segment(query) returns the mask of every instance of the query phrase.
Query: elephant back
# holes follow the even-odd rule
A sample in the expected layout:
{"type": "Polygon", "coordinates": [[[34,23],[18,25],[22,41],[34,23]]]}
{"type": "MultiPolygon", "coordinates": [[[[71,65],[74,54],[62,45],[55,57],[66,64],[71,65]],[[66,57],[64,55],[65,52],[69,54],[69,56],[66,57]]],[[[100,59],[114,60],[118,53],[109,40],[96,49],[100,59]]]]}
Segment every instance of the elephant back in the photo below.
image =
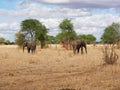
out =
{"type": "Polygon", "coordinates": [[[27,46],[31,48],[35,48],[36,47],[36,43],[33,41],[29,41],[27,44],[27,46]]]}

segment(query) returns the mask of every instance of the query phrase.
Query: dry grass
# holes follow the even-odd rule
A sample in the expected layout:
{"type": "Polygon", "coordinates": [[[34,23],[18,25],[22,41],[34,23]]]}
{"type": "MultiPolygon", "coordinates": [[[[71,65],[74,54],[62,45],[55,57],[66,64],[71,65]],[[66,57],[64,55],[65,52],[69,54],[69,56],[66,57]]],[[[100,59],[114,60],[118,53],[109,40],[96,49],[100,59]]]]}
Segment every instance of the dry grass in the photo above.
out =
{"type": "Polygon", "coordinates": [[[118,55],[117,55],[115,50],[115,46],[111,45],[113,46],[106,45],[103,49],[103,60],[104,60],[106,64],[115,64],[116,63],[118,59],[118,55]]]}
{"type": "MultiPolygon", "coordinates": [[[[49,49],[40,49],[40,47],[37,47],[37,52],[35,55],[29,54],[26,53],[28,52],[23,53],[21,49],[17,48],[17,46],[7,46],[1,47],[0,45],[0,90],[73,90],[115,90],[120,89],[120,60],[119,58],[116,65],[103,65],[104,61],[102,59],[103,54],[102,56],[101,46],[94,47],[90,46],[88,46],[88,54],[82,54],[74,55],[72,51],[68,51],[64,49],[59,45],[51,45],[49,49]]],[[[120,50],[117,50],[118,55],[120,55],[120,50]]]]}

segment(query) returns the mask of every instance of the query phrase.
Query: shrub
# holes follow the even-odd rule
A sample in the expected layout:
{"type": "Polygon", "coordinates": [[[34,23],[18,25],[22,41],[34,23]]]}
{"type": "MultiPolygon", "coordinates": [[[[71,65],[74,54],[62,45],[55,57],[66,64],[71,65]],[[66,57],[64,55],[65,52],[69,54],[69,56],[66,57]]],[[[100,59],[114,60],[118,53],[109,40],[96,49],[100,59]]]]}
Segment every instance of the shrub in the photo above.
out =
{"type": "Polygon", "coordinates": [[[103,49],[103,61],[104,59],[105,63],[110,64],[115,64],[117,62],[118,56],[115,51],[115,47],[113,45],[111,46],[106,45],[103,49]]]}

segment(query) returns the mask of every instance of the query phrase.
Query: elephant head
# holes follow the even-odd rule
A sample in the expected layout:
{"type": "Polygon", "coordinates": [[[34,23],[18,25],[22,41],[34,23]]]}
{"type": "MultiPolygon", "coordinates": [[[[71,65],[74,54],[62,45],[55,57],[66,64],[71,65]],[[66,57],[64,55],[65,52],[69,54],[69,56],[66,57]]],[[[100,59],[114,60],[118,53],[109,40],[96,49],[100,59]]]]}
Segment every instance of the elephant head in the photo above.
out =
{"type": "Polygon", "coordinates": [[[28,42],[27,41],[23,43],[23,51],[24,53],[24,48],[28,46],[27,45],[28,42]]]}

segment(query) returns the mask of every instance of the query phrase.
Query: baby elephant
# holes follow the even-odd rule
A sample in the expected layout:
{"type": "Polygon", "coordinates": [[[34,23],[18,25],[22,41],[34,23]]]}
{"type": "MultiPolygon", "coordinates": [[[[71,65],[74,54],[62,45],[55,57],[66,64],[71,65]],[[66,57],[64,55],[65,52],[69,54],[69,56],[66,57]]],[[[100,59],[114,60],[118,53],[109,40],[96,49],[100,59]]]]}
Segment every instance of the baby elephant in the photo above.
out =
{"type": "Polygon", "coordinates": [[[23,51],[24,53],[24,48],[27,47],[27,50],[29,54],[31,50],[32,55],[34,52],[35,54],[36,47],[36,43],[32,41],[27,41],[23,43],[23,51]]]}

